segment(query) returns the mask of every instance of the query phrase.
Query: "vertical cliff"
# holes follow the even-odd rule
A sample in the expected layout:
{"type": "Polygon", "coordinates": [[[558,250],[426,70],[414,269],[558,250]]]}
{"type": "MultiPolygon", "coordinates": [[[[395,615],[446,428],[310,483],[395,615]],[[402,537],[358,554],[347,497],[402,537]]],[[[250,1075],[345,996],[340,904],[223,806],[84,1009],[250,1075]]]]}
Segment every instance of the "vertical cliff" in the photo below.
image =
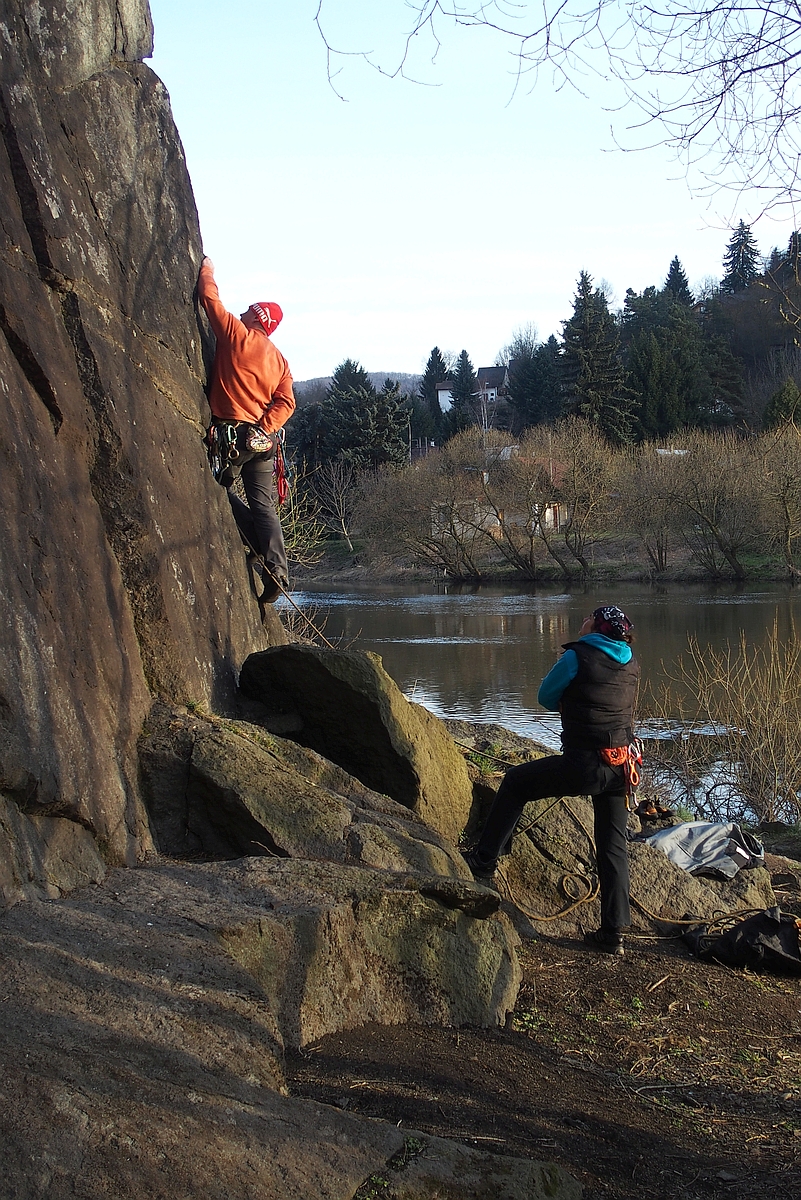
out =
{"type": "Polygon", "coordinates": [[[203,391],[205,334],[192,296],[202,247],[192,192],[165,88],[142,60],[152,50],[152,26],[146,0],[0,0],[0,473],[3,511],[0,546],[0,900],[49,892],[102,871],[100,859],[132,863],[150,847],[138,786],[135,744],[154,694],[224,708],[232,701],[236,671],[247,653],[283,638],[277,620],[264,631],[249,597],[242,558],[224,493],[211,480],[200,439],[207,410],[203,391]]]}

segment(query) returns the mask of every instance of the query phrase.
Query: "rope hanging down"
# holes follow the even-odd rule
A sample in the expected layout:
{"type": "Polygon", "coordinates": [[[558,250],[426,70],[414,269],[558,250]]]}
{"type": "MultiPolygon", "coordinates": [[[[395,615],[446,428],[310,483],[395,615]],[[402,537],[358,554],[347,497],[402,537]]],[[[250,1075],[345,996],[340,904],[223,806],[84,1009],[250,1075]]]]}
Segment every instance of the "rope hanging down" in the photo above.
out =
{"type": "MultiPolygon", "coordinates": [[[[259,563],[262,569],[288,602],[325,646],[332,650],[336,650],[335,646],[331,643],[297,604],[278,579],[273,575],[262,556],[244,534],[240,530],[240,535],[251,554],[253,560],[259,563]]],[[[256,597],[263,618],[265,610],[261,597],[256,597]]]]}

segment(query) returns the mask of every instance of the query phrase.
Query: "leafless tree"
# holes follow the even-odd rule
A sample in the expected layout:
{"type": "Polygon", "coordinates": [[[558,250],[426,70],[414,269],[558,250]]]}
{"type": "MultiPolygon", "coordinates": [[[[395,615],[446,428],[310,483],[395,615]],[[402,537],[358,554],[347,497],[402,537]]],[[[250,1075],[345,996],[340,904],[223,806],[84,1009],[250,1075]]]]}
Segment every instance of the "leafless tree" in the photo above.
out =
{"type": "Polygon", "coordinates": [[[801,717],[801,646],[794,632],[783,640],[775,622],[764,643],[753,647],[742,634],[738,645],[716,649],[689,638],[688,651],[664,671],[657,695],[646,697],[644,710],[674,732],[674,736],[649,743],[649,761],[670,779],[672,793],[683,792],[683,801],[713,820],[783,821],[792,825],[799,819],[801,790],[801,739],[797,736],[801,717]]]}
{"type": "Polygon", "coordinates": [[[761,437],[758,450],[761,468],[761,489],[763,500],[763,528],[768,539],[780,552],[787,568],[791,582],[796,583],[801,579],[801,566],[798,562],[798,555],[801,544],[801,432],[791,421],[761,437]]]}
{"type": "Polygon", "coordinates": [[[281,509],[281,520],[288,560],[298,566],[312,566],[322,558],[321,545],[324,527],[320,517],[320,508],[312,490],[308,485],[308,477],[305,473],[305,469],[301,469],[291,481],[286,502],[281,509]]]}
{"type": "Polygon", "coordinates": [[[327,462],[318,468],[311,478],[312,487],[319,506],[319,514],[326,527],[331,531],[343,537],[350,554],[354,553],[350,530],[353,506],[356,498],[359,472],[355,463],[341,459],[335,459],[327,462]]]}
{"type": "Polygon", "coordinates": [[[647,443],[625,451],[621,457],[616,492],[616,522],[619,529],[629,531],[637,536],[645,549],[653,574],[660,575],[667,569],[671,550],[676,541],[676,515],[674,506],[669,498],[668,475],[674,468],[669,456],[659,454],[657,445],[647,443]]]}
{"type": "Polygon", "coordinates": [[[654,495],[670,506],[675,515],[679,531],[693,558],[714,578],[722,576],[726,563],[738,581],[746,579],[746,570],[741,559],[742,553],[756,545],[759,535],[759,501],[758,476],[760,465],[752,443],[730,432],[713,433],[690,429],[677,440],[687,453],[669,457],[654,495]]]}
{"type": "Polygon", "coordinates": [[[361,490],[356,512],[359,527],[377,551],[396,555],[400,551],[455,579],[480,579],[486,572],[486,553],[484,532],[475,518],[475,477],[459,469],[439,451],[405,468],[386,468],[378,471],[361,490]]]}
{"type": "MultiPolygon", "coordinates": [[[[591,75],[618,83],[621,92],[610,95],[610,108],[629,103],[641,114],[632,127],[640,145],[655,141],[668,144],[713,187],[730,186],[760,195],[762,209],[797,201],[801,155],[799,76],[801,69],[801,6],[794,0],[575,0],[405,0],[411,14],[409,29],[393,63],[380,62],[368,53],[362,57],[387,76],[406,75],[413,43],[428,37],[435,53],[447,24],[485,28],[507,41],[516,64],[518,85],[532,83],[546,71],[557,88],[568,86],[583,91],[591,75]]],[[[329,78],[338,52],[326,38],[325,12],[336,6],[336,0],[320,0],[316,21],[329,53],[329,78]]]]}

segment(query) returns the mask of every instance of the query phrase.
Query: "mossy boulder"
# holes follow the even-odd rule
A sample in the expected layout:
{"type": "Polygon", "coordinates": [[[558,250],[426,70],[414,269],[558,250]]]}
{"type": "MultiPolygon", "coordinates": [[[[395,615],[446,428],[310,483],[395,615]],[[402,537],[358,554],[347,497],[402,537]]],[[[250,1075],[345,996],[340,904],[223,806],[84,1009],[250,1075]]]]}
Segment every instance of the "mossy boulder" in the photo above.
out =
{"type": "Polygon", "coordinates": [[[265,722],[291,713],[298,718],[292,738],[332,760],[373,790],[384,793],[421,817],[430,825],[455,843],[468,822],[472,801],[472,789],[465,763],[441,721],[423,708],[408,701],[384,669],[379,656],[361,651],[335,651],[313,647],[295,645],[276,647],[248,656],[240,676],[240,688],[246,697],[262,704],[265,722]]]}

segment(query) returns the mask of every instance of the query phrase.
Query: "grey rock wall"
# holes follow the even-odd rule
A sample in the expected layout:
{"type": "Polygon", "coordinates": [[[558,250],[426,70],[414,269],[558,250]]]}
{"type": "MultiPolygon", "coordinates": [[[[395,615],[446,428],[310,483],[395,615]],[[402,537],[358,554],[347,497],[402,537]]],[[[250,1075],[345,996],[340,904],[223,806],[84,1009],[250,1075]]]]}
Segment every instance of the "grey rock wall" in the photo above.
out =
{"type": "Polygon", "coordinates": [[[40,817],[71,821],[87,833],[108,861],[132,864],[152,845],[136,778],[136,741],[153,695],[208,704],[220,711],[232,702],[237,668],[249,652],[284,640],[276,618],[263,630],[251,599],[227,500],[208,473],[200,440],[206,416],[204,354],[209,352],[192,294],[202,249],[193,196],[166,89],[142,60],[152,49],[152,23],[145,0],[0,0],[0,469],[3,497],[0,551],[0,798],[13,808],[0,833],[0,882],[7,900],[68,887],[72,863],[42,841],[40,817]]]}

